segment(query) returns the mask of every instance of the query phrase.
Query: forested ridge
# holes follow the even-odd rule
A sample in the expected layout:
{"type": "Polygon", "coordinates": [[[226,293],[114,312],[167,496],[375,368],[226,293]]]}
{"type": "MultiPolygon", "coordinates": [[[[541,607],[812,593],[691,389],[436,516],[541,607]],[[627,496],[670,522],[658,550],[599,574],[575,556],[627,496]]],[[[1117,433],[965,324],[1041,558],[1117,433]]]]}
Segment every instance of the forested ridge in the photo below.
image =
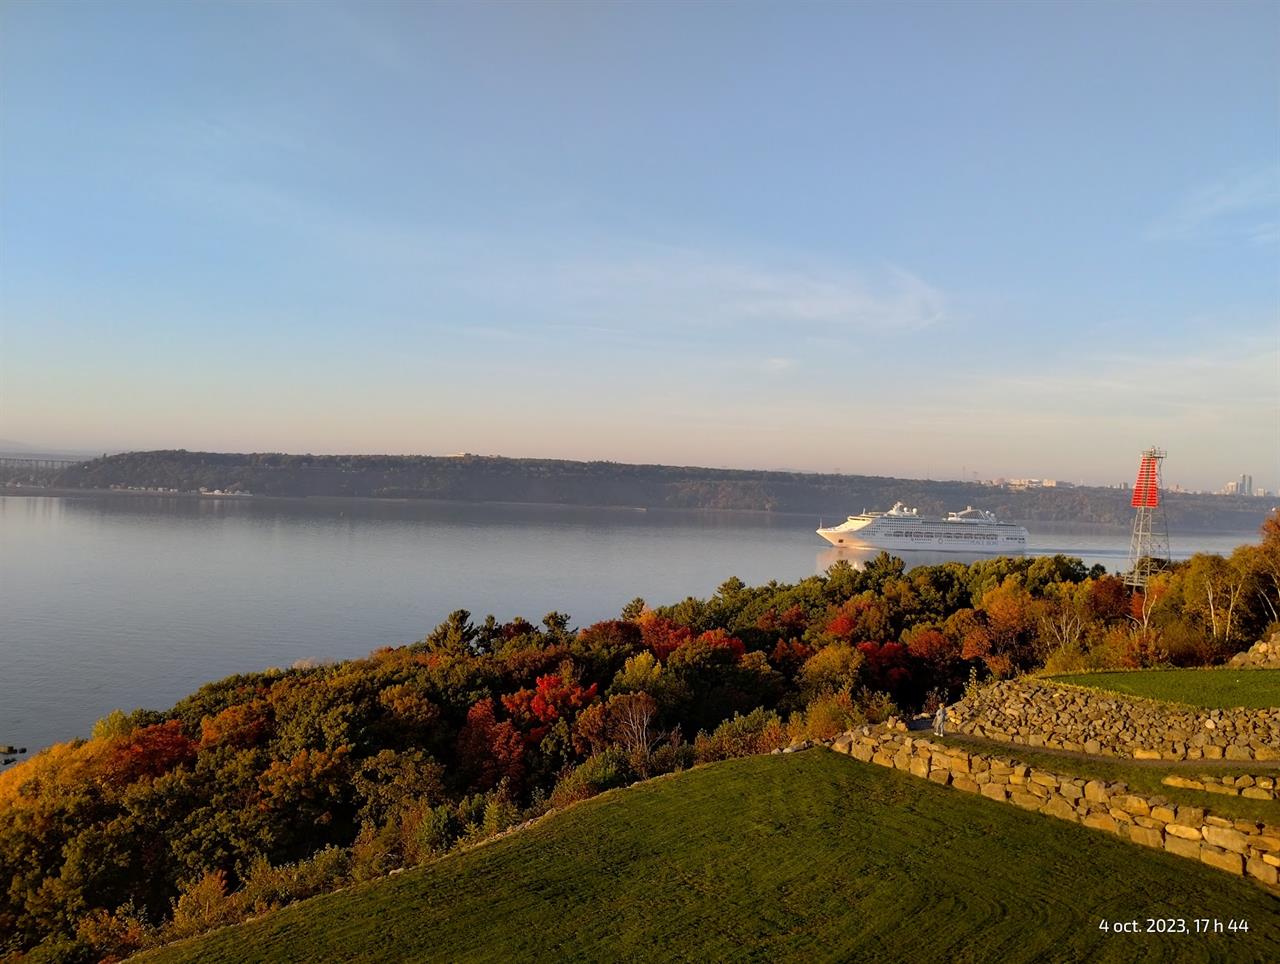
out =
{"type": "Polygon", "coordinates": [[[712,596],[654,608],[637,598],[615,618],[578,630],[562,612],[502,623],[457,611],[419,642],[332,665],[267,670],[210,683],[167,710],[116,711],[97,723],[91,738],[56,745],[0,775],[0,956],[38,949],[39,959],[96,961],[198,933],[316,894],[431,860],[545,813],[634,780],[834,734],[896,712],[929,711],[981,681],[1042,669],[1058,673],[1104,668],[1213,665],[1280,628],[1280,515],[1264,523],[1261,544],[1242,545],[1228,557],[1200,554],[1156,576],[1143,593],[1068,556],[1006,558],[914,568],[883,554],[861,571],[844,562],[798,582],[751,586],[730,578],[712,596]]]}
{"type": "MultiPolygon", "coordinates": [[[[1123,526],[1131,520],[1128,491],[1094,487],[1062,487],[1019,490],[973,483],[865,476],[474,456],[372,456],[209,453],[169,450],[109,455],[33,479],[53,487],[104,489],[119,487],[246,492],[261,496],[411,498],[477,502],[511,502],[680,509],[743,510],[806,513],[838,518],[867,509],[886,509],[899,500],[934,515],[971,505],[993,511],[1003,519],[1025,522],[1079,522],[1123,526]]],[[[1271,506],[1266,500],[1169,493],[1167,499],[1170,525],[1180,530],[1213,529],[1255,530],[1271,506]]],[[[7,478],[21,480],[12,470],[7,478]]]]}

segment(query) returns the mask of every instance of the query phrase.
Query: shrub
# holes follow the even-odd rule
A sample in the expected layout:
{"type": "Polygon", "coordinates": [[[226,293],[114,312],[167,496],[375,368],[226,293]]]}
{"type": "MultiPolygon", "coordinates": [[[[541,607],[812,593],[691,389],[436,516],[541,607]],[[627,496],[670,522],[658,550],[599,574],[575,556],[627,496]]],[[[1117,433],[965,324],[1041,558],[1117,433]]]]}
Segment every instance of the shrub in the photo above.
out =
{"type": "Polygon", "coordinates": [[[1169,661],[1175,666],[1190,667],[1209,665],[1220,655],[1218,646],[1212,638],[1197,628],[1186,623],[1176,622],[1162,628],[1161,639],[1169,661]]]}
{"type": "Polygon", "coordinates": [[[676,734],[673,739],[657,747],[647,758],[648,773],[652,776],[681,771],[692,767],[695,762],[694,748],[680,739],[676,734]]]}
{"type": "Polygon", "coordinates": [[[335,889],[347,881],[351,868],[351,858],[346,850],[330,845],[307,859],[274,867],[261,855],[250,865],[240,896],[240,902],[247,912],[260,913],[283,906],[291,902],[335,889]]]}
{"type": "Polygon", "coordinates": [[[354,880],[365,881],[384,876],[392,870],[404,866],[405,860],[402,837],[398,820],[393,820],[379,827],[365,824],[351,846],[351,873],[354,880]]]}
{"type": "Polygon", "coordinates": [[[93,964],[101,958],[88,944],[81,940],[73,940],[55,935],[46,938],[29,953],[18,959],[24,964],[93,964]]]}
{"type": "Polygon", "coordinates": [[[486,805],[481,824],[481,830],[484,838],[492,837],[504,831],[520,821],[521,814],[519,808],[507,798],[496,798],[490,800],[486,805]]]}
{"type": "Polygon", "coordinates": [[[175,903],[172,919],[166,929],[165,939],[173,940],[191,936],[239,920],[243,914],[240,902],[236,897],[227,893],[226,876],[222,870],[209,872],[183,886],[175,903]]]}
{"type": "Polygon", "coordinates": [[[1044,669],[1048,675],[1053,675],[1084,671],[1090,668],[1087,652],[1078,645],[1067,644],[1057,647],[1049,652],[1045,660],[1044,669]]]}
{"type": "Polygon", "coordinates": [[[824,693],[810,702],[802,713],[794,713],[788,725],[788,735],[792,741],[808,739],[813,740],[829,739],[864,722],[865,716],[846,689],[835,693],[824,693]]]}
{"type": "Polygon", "coordinates": [[[788,743],[786,727],[776,713],[758,708],[745,715],[735,714],[731,719],[723,721],[710,735],[700,732],[695,739],[694,754],[697,764],[769,752],[788,743]]]}
{"type": "Polygon", "coordinates": [[[102,961],[122,960],[156,941],[155,933],[130,901],[109,914],[105,909],[99,909],[81,919],[77,929],[77,940],[95,950],[94,959],[102,961]]]}
{"type": "Polygon", "coordinates": [[[1127,669],[1151,667],[1165,662],[1169,659],[1161,638],[1152,632],[1144,632],[1123,626],[1116,626],[1107,631],[1102,640],[1090,650],[1086,669],[1127,669]]]}
{"type": "Polygon", "coordinates": [[[888,693],[863,689],[859,691],[855,699],[856,703],[868,723],[880,723],[892,716],[900,715],[900,710],[888,693]]]}
{"type": "Polygon", "coordinates": [[[928,692],[922,705],[921,711],[929,716],[933,716],[939,707],[947,704],[947,689],[940,687],[935,687],[928,692]]]}
{"type": "Polygon", "coordinates": [[[461,828],[455,807],[448,804],[441,804],[426,811],[419,825],[415,836],[419,851],[424,855],[441,855],[449,851],[459,836],[461,828]]]}
{"type": "Polygon", "coordinates": [[[559,781],[551,797],[552,806],[561,807],[589,798],[606,790],[629,783],[634,776],[621,749],[611,747],[592,756],[559,781]]]}

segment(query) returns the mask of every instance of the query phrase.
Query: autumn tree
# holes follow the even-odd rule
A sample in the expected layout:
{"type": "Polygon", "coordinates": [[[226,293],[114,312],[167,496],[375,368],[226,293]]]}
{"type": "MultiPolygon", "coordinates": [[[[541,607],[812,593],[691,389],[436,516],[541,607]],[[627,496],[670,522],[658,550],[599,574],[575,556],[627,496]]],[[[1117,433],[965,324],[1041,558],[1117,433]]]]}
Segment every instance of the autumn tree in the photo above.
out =
{"type": "Polygon", "coordinates": [[[656,701],[646,693],[617,694],[610,698],[607,707],[608,733],[611,741],[626,753],[634,766],[640,764],[641,768],[656,744],[663,737],[655,728],[657,708],[656,701]]]}
{"type": "Polygon", "coordinates": [[[264,810],[287,817],[291,828],[284,841],[290,857],[304,856],[319,842],[342,837],[354,816],[351,804],[350,751],[346,746],[331,750],[300,750],[288,759],[273,761],[258,780],[263,799],[260,805],[264,810]],[[334,833],[316,830],[334,826],[334,833]]]}
{"type": "Polygon", "coordinates": [[[229,746],[243,748],[259,745],[267,736],[271,725],[271,714],[269,704],[262,700],[255,700],[250,702],[232,705],[218,714],[202,718],[200,727],[201,733],[200,748],[205,749],[217,746],[229,746]]]}
{"type": "Polygon", "coordinates": [[[985,628],[991,640],[990,656],[986,657],[988,664],[997,675],[1008,675],[1009,671],[1029,669],[1044,657],[1043,650],[1035,634],[1036,616],[1031,596],[1016,577],[1009,577],[997,587],[988,591],[982,598],[981,611],[985,617],[985,628]]]}
{"type": "Polygon", "coordinates": [[[625,660],[643,647],[643,632],[636,623],[624,620],[611,620],[594,624],[579,632],[569,647],[576,661],[582,664],[587,674],[599,679],[609,679],[625,664],[625,660]]]}
{"type": "Polygon", "coordinates": [[[674,651],[687,643],[695,635],[688,627],[665,618],[653,612],[645,612],[636,621],[641,631],[642,644],[658,659],[665,662],[674,651]]]}
{"type": "Polygon", "coordinates": [[[164,723],[141,728],[110,740],[100,764],[100,773],[105,781],[121,787],[142,778],[158,776],[177,766],[195,759],[197,745],[183,733],[181,723],[175,719],[164,723]]]}
{"type": "Polygon", "coordinates": [[[859,682],[859,672],[865,657],[861,652],[849,643],[837,642],[821,648],[805,661],[799,671],[800,695],[802,702],[807,702],[820,695],[852,690],[859,682]]]}
{"type": "Polygon", "coordinates": [[[870,592],[863,592],[839,606],[828,617],[822,631],[830,639],[851,642],[881,640],[890,636],[890,616],[888,604],[880,597],[870,592]]]}
{"type": "Polygon", "coordinates": [[[1119,577],[1112,575],[1107,575],[1092,581],[1088,587],[1086,601],[1089,614],[1092,618],[1104,623],[1113,623],[1125,620],[1129,613],[1129,589],[1119,577]]]}
{"type": "Polygon", "coordinates": [[[525,773],[526,739],[510,720],[498,721],[495,717],[495,704],[491,698],[486,698],[473,705],[468,711],[465,724],[459,734],[457,744],[458,763],[473,789],[485,790],[495,786],[504,778],[513,786],[522,786],[525,773]]]}
{"type": "Polygon", "coordinates": [[[1220,652],[1227,652],[1238,633],[1238,619],[1244,598],[1246,583],[1245,574],[1230,561],[1219,556],[1200,553],[1192,557],[1187,566],[1183,588],[1185,613],[1200,624],[1209,634],[1220,652]]]}

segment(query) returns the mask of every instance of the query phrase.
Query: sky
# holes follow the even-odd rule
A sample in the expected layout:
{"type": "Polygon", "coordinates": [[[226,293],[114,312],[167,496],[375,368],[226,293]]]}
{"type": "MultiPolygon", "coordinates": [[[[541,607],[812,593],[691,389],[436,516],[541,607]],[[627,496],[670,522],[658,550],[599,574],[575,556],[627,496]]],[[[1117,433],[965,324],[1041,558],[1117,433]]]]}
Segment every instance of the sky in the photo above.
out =
{"type": "Polygon", "coordinates": [[[1280,488],[1280,5],[1273,3],[326,3],[39,3],[0,1],[0,438],[6,446],[97,451],[150,448],[337,453],[474,453],[951,478],[1042,477],[1102,483],[1132,481],[1141,448],[1167,448],[1166,481],[1214,489],[1248,471],[1257,487],[1280,488]]]}

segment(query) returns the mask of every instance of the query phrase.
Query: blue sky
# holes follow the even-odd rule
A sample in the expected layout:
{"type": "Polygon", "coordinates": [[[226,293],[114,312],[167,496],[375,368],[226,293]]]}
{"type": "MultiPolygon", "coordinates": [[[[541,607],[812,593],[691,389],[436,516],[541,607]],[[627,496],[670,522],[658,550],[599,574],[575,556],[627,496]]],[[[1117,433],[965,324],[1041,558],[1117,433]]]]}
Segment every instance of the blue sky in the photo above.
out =
{"type": "Polygon", "coordinates": [[[1270,489],[1280,483],[1280,8],[1272,3],[963,4],[689,3],[336,4],[332,3],[4,3],[0,9],[0,438],[48,448],[129,448],[501,454],[959,477],[961,473],[1113,481],[1132,476],[1138,450],[1154,442],[1169,449],[1168,480],[1214,488],[1245,470],[1270,489]]]}

